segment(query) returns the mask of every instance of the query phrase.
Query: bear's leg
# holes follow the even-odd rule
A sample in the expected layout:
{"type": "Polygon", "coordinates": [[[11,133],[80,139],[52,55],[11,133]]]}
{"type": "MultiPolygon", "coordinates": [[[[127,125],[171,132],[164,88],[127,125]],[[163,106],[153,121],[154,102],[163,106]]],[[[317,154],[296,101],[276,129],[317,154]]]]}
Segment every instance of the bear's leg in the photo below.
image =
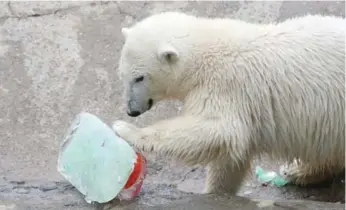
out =
{"type": "Polygon", "coordinates": [[[320,183],[329,179],[336,175],[342,171],[342,169],[338,170],[331,170],[330,166],[328,169],[327,169],[323,167],[314,166],[308,165],[310,164],[300,162],[300,161],[295,160],[291,163],[288,163],[280,167],[280,175],[284,178],[290,183],[303,186],[305,185],[316,184],[320,183]]]}
{"type": "Polygon", "coordinates": [[[250,161],[242,161],[237,164],[236,165],[234,161],[227,159],[223,161],[214,161],[208,164],[207,171],[206,185],[205,186],[204,193],[217,193],[215,194],[221,193],[236,194],[239,189],[246,176],[250,169],[250,161]]]}
{"type": "Polygon", "coordinates": [[[155,152],[175,158],[182,161],[186,164],[191,166],[198,165],[205,166],[214,160],[222,158],[228,157],[230,162],[237,164],[240,160],[244,160],[243,156],[248,153],[246,149],[248,145],[250,145],[248,136],[250,132],[245,128],[241,122],[234,120],[232,125],[224,125],[221,120],[210,120],[192,116],[182,116],[171,119],[162,121],[150,126],[143,128],[138,128],[133,125],[123,121],[118,121],[114,122],[113,127],[114,131],[121,137],[137,148],[147,152],[155,152]],[[234,158],[230,157],[229,149],[232,148],[234,158]]]}

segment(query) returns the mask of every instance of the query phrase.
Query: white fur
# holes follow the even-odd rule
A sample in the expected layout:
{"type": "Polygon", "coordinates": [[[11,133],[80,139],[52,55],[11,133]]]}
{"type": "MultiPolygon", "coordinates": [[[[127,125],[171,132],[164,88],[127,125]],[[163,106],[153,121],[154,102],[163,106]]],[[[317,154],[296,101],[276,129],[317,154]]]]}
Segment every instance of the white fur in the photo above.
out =
{"type": "Polygon", "coordinates": [[[124,82],[127,100],[132,100],[144,113],[146,109],[146,100],[151,97],[155,102],[169,98],[175,98],[184,102],[184,113],[176,118],[165,120],[144,128],[140,128],[122,121],[115,121],[113,128],[122,137],[135,146],[146,151],[154,151],[175,157],[190,165],[208,166],[206,192],[221,192],[236,193],[249,169],[253,158],[264,154],[294,164],[294,169],[285,171],[292,182],[304,184],[320,181],[322,176],[331,176],[343,170],[345,159],[345,43],[346,21],[339,17],[308,16],[292,19],[276,24],[254,24],[232,19],[210,19],[190,16],[180,13],[168,12],[151,16],[138,23],[126,31],[126,41],[122,51],[119,68],[120,75],[124,82]],[[147,79],[140,83],[133,84],[133,79],[139,75],[144,75],[147,79]],[[169,60],[165,55],[173,52],[176,56],[174,60],[169,60]]]}

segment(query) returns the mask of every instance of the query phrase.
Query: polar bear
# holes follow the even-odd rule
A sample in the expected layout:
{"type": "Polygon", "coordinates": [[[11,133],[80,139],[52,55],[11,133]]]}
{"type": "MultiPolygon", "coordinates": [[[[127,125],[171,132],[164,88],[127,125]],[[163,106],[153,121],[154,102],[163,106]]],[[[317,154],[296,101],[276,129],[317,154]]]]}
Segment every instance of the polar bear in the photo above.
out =
{"type": "Polygon", "coordinates": [[[301,184],[312,184],[323,180],[344,170],[345,154],[345,42],[346,22],[343,18],[313,15],[290,19],[280,23],[256,24],[234,19],[208,18],[194,16],[178,12],[164,12],[149,16],[129,28],[122,29],[125,40],[120,56],[118,73],[124,84],[128,115],[136,117],[147,111],[157,102],[168,99],[178,99],[184,103],[183,112],[180,116],[158,122],[152,125],[141,128],[120,120],[114,122],[113,128],[116,133],[137,148],[147,152],[155,152],[175,158],[191,166],[199,165],[208,168],[204,193],[223,193],[236,194],[248,172],[254,157],[266,154],[273,158],[286,161],[288,166],[282,170],[290,182],[301,184]]]}

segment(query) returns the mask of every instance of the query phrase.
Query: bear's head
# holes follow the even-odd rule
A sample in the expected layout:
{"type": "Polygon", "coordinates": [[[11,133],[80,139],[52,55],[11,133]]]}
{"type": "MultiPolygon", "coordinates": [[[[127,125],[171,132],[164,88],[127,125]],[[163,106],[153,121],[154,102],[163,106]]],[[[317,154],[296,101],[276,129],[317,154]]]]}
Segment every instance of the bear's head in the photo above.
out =
{"type": "Polygon", "coordinates": [[[180,28],[178,19],[185,15],[178,13],[165,13],[151,16],[139,22],[131,28],[122,28],[122,33],[125,39],[120,58],[118,71],[119,77],[124,83],[125,95],[127,106],[127,112],[129,116],[136,117],[147,111],[157,102],[168,98],[179,98],[179,95],[182,90],[183,73],[187,67],[181,41],[177,42],[177,39],[182,39],[184,32],[180,28]]]}

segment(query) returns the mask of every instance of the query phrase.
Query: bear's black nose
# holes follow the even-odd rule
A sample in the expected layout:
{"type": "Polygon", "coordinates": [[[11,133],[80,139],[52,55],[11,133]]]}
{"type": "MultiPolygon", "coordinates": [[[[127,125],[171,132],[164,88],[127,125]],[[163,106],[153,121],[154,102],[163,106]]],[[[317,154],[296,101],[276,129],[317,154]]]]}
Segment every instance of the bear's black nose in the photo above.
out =
{"type": "Polygon", "coordinates": [[[142,113],[138,111],[130,111],[132,112],[127,112],[128,115],[132,117],[136,117],[140,115],[142,113]]]}

